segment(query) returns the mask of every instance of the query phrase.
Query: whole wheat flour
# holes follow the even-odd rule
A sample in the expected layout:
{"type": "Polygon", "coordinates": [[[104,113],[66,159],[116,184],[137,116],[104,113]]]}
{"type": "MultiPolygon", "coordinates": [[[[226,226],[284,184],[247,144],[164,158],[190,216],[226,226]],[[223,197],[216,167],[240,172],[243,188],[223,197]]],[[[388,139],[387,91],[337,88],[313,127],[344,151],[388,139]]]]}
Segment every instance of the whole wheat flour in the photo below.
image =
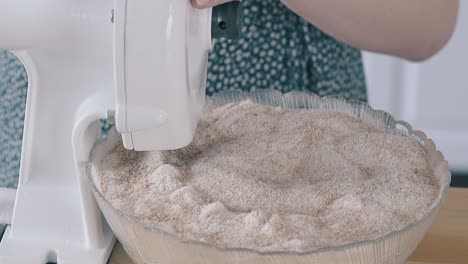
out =
{"type": "Polygon", "coordinates": [[[437,198],[439,188],[431,171],[425,150],[413,139],[399,135],[387,134],[351,115],[327,110],[288,110],[246,102],[221,106],[206,106],[193,142],[187,147],[176,151],[148,152],[127,151],[120,145],[102,161],[102,190],[106,198],[117,208],[135,216],[143,222],[161,227],[184,238],[207,242],[220,247],[250,248],[262,251],[279,250],[303,251],[329,246],[335,246],[365,239],[371,239],[401,228],[422,216],[437,198]]]}

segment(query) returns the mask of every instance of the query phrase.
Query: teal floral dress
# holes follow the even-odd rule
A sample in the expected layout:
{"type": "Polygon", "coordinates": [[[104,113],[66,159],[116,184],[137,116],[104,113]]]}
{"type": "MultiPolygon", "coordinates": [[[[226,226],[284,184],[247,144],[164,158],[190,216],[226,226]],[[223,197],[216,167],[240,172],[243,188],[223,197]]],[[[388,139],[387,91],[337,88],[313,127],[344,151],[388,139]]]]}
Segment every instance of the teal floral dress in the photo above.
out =
{"type": "Polygon", "coordinates": [[[348,99],[366,100],[366,88],[362,60],[360,51],[337,41],[321,31],[290,10],[278,0],[244,0],[244,24],[242,37],[239,41],[219,40],[214,44],[214,49],[209,58],[210,63],[208,76],[207,91],[208,96],[227,89],[240,89],[246,91],[273,88],[282,92],[287,92],[295,90],[314,92],[322,96],[335,95],[342,96],[348,99]]]}
{"type": "MultiPolygon", "coordinates": [[[[207,95],[212,95],[224,90],[237,89],[248,91],[273,88],[282,92],[297,90],[314,92],[322,96],[337,95],[350,99],[366,100],[366,91],[364,74],[360,51],[339,42],[321,31],[288,9],[278,0],[244,0],[244,20],[243,37],[240,41],[219,40],[215,43],[214,48],[209,57],[207,95]]],[[[23,128],[27,85],[27,75],[22,65],[8,52],[0,50],[0,187],[16,187],[19,169],[22,133],[23,128]]]]}

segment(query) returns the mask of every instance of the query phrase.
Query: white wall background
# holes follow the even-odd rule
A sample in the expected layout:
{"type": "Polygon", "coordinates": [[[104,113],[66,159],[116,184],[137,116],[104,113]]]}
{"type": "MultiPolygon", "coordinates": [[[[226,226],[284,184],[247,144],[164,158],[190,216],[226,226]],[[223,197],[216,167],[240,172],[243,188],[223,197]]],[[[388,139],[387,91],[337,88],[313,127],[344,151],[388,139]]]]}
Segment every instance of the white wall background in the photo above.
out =
{"type": "Polygon", "coordinates": [[[398,59],[366,52],[364,58],[369,89],[369,102],[375,108],[382,109],[392,114],[397,118],[407,121],[415,128],[423,131],[433,140],[449,162],[452,170],[468,172],[468,3],[462,3],[457,28],[451,40],[444,50],[426,62],[422,63],[411,63],[398,59]]]}

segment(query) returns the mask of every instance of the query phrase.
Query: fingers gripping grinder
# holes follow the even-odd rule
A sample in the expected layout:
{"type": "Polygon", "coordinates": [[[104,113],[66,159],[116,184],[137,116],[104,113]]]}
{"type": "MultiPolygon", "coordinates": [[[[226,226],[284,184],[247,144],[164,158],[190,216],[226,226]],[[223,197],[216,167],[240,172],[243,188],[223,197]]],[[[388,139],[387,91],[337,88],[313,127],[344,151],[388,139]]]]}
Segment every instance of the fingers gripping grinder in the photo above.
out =
{"type": "Polygon", "coordinates": [[[42,264],[48,262],[89,264],[106,262],[115,240],[89,190],[86,181],[85,168],[90,151],[100,132],[100,119],[113,118],[126,148],[138,151],[176,149],[186,146],[192,139],[203,103],[206,85],[207,53],[212,45],[212,37],[238,38],[240,34],[241,7],[238,1],[211,9],[195,10],[187,0],[2,0],[0,4],[0,48],[12,51],[23,63],[28,73],[29,83],[19,184],[14,199],[11,215],[4,220],[9,226],[0,244],[0,263],[42,264]]]}

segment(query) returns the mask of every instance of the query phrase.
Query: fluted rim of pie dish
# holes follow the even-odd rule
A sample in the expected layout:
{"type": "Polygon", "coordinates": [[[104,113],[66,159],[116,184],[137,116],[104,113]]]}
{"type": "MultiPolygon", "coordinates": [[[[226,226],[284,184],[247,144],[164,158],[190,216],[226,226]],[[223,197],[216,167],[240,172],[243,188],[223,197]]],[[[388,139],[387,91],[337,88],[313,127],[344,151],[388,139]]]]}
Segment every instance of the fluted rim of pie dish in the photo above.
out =
{"type": "Polygon", "coordinates": [[[303,104],[311,109],[326,109],[352,113],[365,121],[383,129],[387,133],[394,133],[415,138],[426,151],[432,167],[433,175],[438,181],[440,190],[437,199],[425,213],[415,221],[399,229],[391,231],[376,238],[350,242],[335,246],[325,246],[307,250],[261,250],[244,247],[223,247],[197,240],[185,238],[176,233],[171,233],[162,229],[159,223],[148,224],[128,213],[114,207],[100,191],[91,175],[91,168],[95,161],[101,162],[103,157],[95,158],[96,150],[110,139],[121,140],[120,135],[114,128],[110,130],[108,135],[97,140],[91,151],[86,173],[94,193],[112,209],[117,214],[126,218],[152,232],[156,232],[176,238],[182,243],[200,245],[224,251],[240,251],[256,253],[262,255],[282,254],[287,255],[307,255],[333,251],[342,251],[356,247],[372,244],[400,235],[412,229],[432,215],[440,206],[447,194],[450,186],[451,175],[448,168],[448,164],[441,152],[437,150],[433,141],[427,137],[423,131],[413,130],[412,126],[405,121],[397,120],[387,112],[380,110],[376,110],[366,103],[358,100],[348,100],[338,96],[330,96],[322,97],[310,92],[301,92],[295,91],[284,94],[275,90],[267,89],[250,92],[244,92],[235,90],[222,92],[206,98],[206,104],[212,104],[216,105],[237,102],[249,99],[257,103],[292,109],[301,109],[297,107],[291,107],[290,103],[296,101],[297,104],[303,104]],[[385,121],[386,127],[378,126],[375,120],[365,120],[360,117],[366,112],[370,113],[376,117],[380,117],[385,121]],[[269,102],[264,101],[265,96],[269,98],[269,102]],[[317,107],[310,108],[311,104],[317,107]]]}

